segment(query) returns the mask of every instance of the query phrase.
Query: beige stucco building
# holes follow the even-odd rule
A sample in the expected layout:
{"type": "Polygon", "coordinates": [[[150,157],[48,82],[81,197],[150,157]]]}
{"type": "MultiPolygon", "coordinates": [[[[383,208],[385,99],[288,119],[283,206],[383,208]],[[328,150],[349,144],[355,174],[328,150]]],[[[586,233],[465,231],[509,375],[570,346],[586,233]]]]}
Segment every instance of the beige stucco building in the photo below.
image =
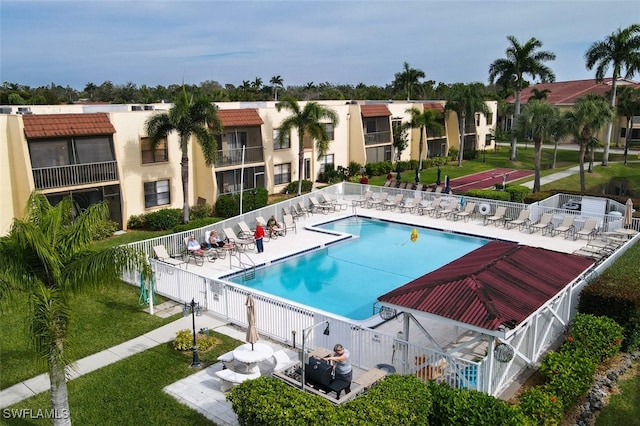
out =
{"type": "MultiPolygon", "coordinates": [[[[42,191],[53,202],[71,194],[82,207],[108,199],[112,219],[126,229],[128,217],[167,207],[181,208],[183,199],[178,135],[174,133],[153,154],[149,149],[144,123],[150,116],[170,109],[171,104],[135,105],[76,105],[3,107],[0,116],[0,176],[4,184],[0,190],[0,236],[7,233],[14,217],[21,217],[29,194],[34,190],[42,191]]],[[[460,148],[456,113],[444,114],[445,103],[436,101],[390,102],[370,101],[318,101],[336,112],[340,121],[336,127],[326,124],[331,140],[327,154],[319,159],[312,140],[305,139],[304,170],[298,170],[298,136],[294,131],[289,137],[289,143],[280,147],[276,142],[279,124],[291,113],[275,109],[275,102],[217,103],[224,130],[218,142],[218,154],[214,166],[207,167],[198,144],[193,141],[189,144],[190,171],[188,195],[190,206],[202,201],[213,205],[220,194],[239,192],[242,183],[245,190],[263,186],[271,193],[281,192],[288,183],[302,178],[316,181],[327,164],[346,167],[352,162],[363,164],[397,160],[393,144],[393,128],[407,122],[410,108],[433,108],[443,112],[444,136],[427,135],[423,157],[445,156],[450,148],[460,148]]],[[[464,139],[465,149],[483,149],[486,135],[494,132],[497,102],[486,102],[492,112],[488,118],[480,114],[468,122],[464,139]]],[[[407,132],[409,145],[402,153],[400,160],[418,159],[420,129],[412,129],[407,132]]]]}

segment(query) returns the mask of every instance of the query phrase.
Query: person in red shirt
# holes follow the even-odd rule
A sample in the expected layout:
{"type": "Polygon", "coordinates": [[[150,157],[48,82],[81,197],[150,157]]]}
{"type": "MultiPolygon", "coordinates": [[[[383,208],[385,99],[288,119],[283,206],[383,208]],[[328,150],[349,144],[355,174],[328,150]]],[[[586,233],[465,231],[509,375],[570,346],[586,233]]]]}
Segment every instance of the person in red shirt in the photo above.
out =
{"type": "Polygon", "coordinates": [[[256,243],[257,251],[258,253],[262,253],[264,251],[263,246],[263,240],[265,233],[264,229],[260,221],[256,221],[256,226],[254,234],[254,238],[256,243]]]}

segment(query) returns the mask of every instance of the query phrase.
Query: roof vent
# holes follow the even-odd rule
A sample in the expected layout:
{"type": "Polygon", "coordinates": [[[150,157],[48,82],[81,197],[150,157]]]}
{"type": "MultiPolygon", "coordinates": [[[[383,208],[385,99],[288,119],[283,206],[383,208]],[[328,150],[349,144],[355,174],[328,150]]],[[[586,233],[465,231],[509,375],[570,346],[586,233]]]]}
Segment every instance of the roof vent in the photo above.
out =
{"type": "Polygon", "coordinates": [[[25,115],[32,114],[31,108],[29,107],[18,107],[17,112],[15,113],[19,114],[23,114],[25,115]]]}
{"type": "Polygon", "coordinates": [[[131,108],[132,111],[142,111],[143,109],[144,108],[140,105],[132,105],[131,108]]]}
{"type": "Polygon", "coordinates": [[[147,111],[153,111],[155,109],[153,105],[144,105],[144,110],[147,111]]]}

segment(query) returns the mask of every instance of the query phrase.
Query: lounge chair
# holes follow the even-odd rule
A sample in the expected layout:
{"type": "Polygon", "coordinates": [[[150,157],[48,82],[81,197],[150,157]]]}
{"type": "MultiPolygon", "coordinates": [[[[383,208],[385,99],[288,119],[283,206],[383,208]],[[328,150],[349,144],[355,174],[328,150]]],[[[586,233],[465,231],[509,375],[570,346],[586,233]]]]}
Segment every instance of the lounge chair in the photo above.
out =
{"type": "Polygon", "coordinates": [[[394,198],[392,199],[387,198],[381,205],[383,209],[387,209],[394,210],[404,198],[403,194],[396,194],[394,198]]]}
{"type": "Polygon", "coordinates": [[[405,213],[403,212],[408,211],[411,213],[415,212],[420,205],[420,204],[422,200],[421,198],[412,198],[414,199],[409,199],[404,202],[399,204],[398,207],[401,213],[405,213]]]}
{"type": "Polygon", "coordinates": [[[449,203],[446,208],[436,210],[436,217],[442,217],[440,216],[450,217],[457,211],[459,204],[459,200],[457,199],[452,199],[449,203]]]}
{"type": "Polygon", "coordinates": [[[292,216],[290,215],[283,215],[284,231],[286,236],[286,234],[287,230],[293,229],[296,234],[297,232],[297,228],[292,216]]]}
{"type": "MultiPolygon", "coordinates": [[[[269,238],[270,239],[277,239],[278,236],[283,235],[284,235],[285,232],[283,228],[279,223],[277,226],[273,226],[272,228],[272,232],[271,233],[267,232],[265,232],[265,237],[269,238]]],[[[255,220],[259,221],[266,226],[267,226],[268,222],[261,216],[257,216],[255,220]]],[[[268,229],[265,230],[268,231],[268,229]]]]}
{"type": "MultiPolygon", "coordinates": [[[[226,244],[222,247],[212,246],[210,250],[214,250],[215,252],[215,258],[223,259],[226,258],[226,252],[232,250],[234,248],[233,244],[229,243],[224,243],[226,244]]],[[[206,231],[205,234],[205,240],[208,244],[211,231],[206,231]]],[[[210,256],[210,261],[212,261],[211,258],[210,256]]]]}
{"type": "Polygon", "coordinates": [[[238,224],[239,229],[240,227],[240,232],[238,236],[242,239],[252,239],[254,235],[254,231],[248,226],[246,222],[242,221],[238,222],[238,224]]]}
{"type": "Polygon", "coordinates": [[[169,265],[181,267],[183,265],[185,265],[185,270],[187,263],[180,258],[174,257],[169,254],[166,249],[164,245],[159,245],[153,247],[154,254],[158,260],[169,265]]]}
{"type": "Polygon", "coordinates": [[[389,194],[385,192],[381,192],[376,197],[376,194],[373,195],[371,199],[367,202],[367,207],[370,208],[374,207],[378,208],[381,204],[383,202],[387,199],[388,195],[389,194]]]}
{"type": "Polygon", "coordinates": [[[287,207],[282,207],[282,211],[283,215],[288,215],[292,216],[292,219],[295,220],[299,217],[297,210],[293,209],[293,205],[291,209],[287,207]]]}
{"type": "Polygon", "coordinates": [[[323,197],[325,203],[328,204],[333,205],[335,210],[346,210],[347,208],[347,204],[345,203],[338,202],[338,200],[334,198],[329,194],[324,193],[320,195],[323,197]]]}
{"type": "Polygon", "coordinates": [[[436,210],[440,208],[441,199],[440,197],[436,197],[430,202],[425,202],[424,200],[418,208],[418,212],[420,215],[424,215],[426,213],[430,215],[430,216],[434,214],[436,210]]]}
{"type": "Polygon", "coordinates": [[[434,192],[437,193],[442,193],[443,189],[443,187],[439,185],[437,186],[436,187],[434,192]]]}
{"type": "Polygon", "coordinates": [[[551,230],[551,235],[554,236],[560,233],[563,233],[565,239],[571,235],[575,232],[575,227],[573,223],[575,218],[575,215],[567,215],[563,217],[562,222],[551,230]]]}
{"type": "Polygon", "coordinates": [[[530,225],[529,228],[530,233],[533,233],[541,229],[543,236],[547,231],[551,231],[553,228],[552,220],[554,216],[550,213],[544,213],[538,222],[530,225]]]}
{"type": "Polygon", "coordinates": [[[417,183],[415,190],[418,191],[422,191],[424,187],[424,184],[420,183],[418,185],[417,183]]]}
{"type": "Polygon", "coordinates": [[[455,211],[453,216],[454,220],[456,220],[460,218],[464,219],[465,222],[467,222],[471,216],[476,214],[475,213],[476,203],[474,202],[466,202],[465,206],[463,211],[456,212],[455,211]]]}
{"type": "Polygon", "coordinates": [[[574,239],[581,237],[586,236],[589,241],[595,238],[597,231],[596,226],[597,228],[597,223],[595,219],[587,218],[584,222],[582,229],[574,233],[574,239]]]}
{"type": "Polygon", "coordinates": [[[305,216],[309,217],[308,216],[313,213],[313,210],[306,207],[302,201],[298,201],[297,205],[292,206],[297,212],[299,216],[300,217],[305,216]]]}
{"type": "Polygon", "coordinates": [[[506,226],[508,230],[509,228],[513,227],[518,226],[521,231],[525,226],[526,226],[530,223],[529,216],[530,212],[528,209],[524,209],[522,210],[521,210],[517,219],[510,221],[506,222],[505,226],[506,226]]]}
{"type": "Polygon", "coordinates": [[[197,250],[189,250],[188,245],[189,237],[185,237],[183,241],[184,241],[184,257],[186,257],[186,262],[189,263],[192,259],[197,266],[202,266],[204,263],[204,258],[207,251],[201,248],[197,250]]]}
{"type": "Polygon", "coordinates": [[[398,187],[400,189],[405,189],[407,185],[407,183],[405,182],[401,182],[398,187]]]}
{"type": "Polygon", "coordinates": [[[383,187],[389,187],[392,181],[391,180],[387,180],[384,184],[383,187]]]}
{"type": "Polygon", "coordinates": [[[334,212],[336,211],[335,206],[326,203],[322,203],[318,201],[316,197],[310,195],[309,200],[311,204],[311,213],[315,213],[319,211],[325,214],[327,214],[330,212],[334,212]]]}
{"type": "Polygon", "coordinates": [[[366,206],[368,201],[372,198],[373,194],[374,193],[370,190],[366,190],[362,198],[356,199],[352,201],[353,205],[358,206],[366,206]]]}
{"type": "Polygon", "coordinates": [[[504,224],[504,217],[506,213],[506,207],[502,206],[498,206],[492,216],[485,216],[484,219],[484,224],[485,226],[489,224],[490,223],[494,223],[495,226],[498,226],[498,223],[503,222],[504,224]]]}
{"type": "Polygon", "coordinates": [[[223,228],[223,232],[228,239],[237,247],[241,250],[247,250],[245,249],[253,250],[255,247],[255,241],[253,238],[249,239],[243,238],[239,238],[235,233],[232,228],[223,228]]]}
{"type": "Polygon", "coordinates": [[[590,258],[599,262],[604,259],[612,253],[607,250],[586,246],[574,251],[573,253],[580,256],[590,258]]]}

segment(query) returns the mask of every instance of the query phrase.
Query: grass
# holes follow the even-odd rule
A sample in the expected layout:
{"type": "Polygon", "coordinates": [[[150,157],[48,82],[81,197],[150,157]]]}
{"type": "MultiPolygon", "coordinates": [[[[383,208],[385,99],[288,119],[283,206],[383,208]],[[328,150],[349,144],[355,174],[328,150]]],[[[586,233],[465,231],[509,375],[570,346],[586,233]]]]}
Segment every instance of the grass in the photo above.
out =
{"type": "Polygon", "coordinates": [[[596,426],[616,426],[620,425],[631,426],[635,426],[640,425],[640,379],[639,370],[640,366],[635,362],[633,377],[622,380],[617,384],[620,392],[611,396],[609,403],[601,412],[596,419],[596,426]]]}
{"type": "MultiPolygon", "coordinates": [[[[84,425],[95,424],[115,426],[139,424],[185,425],[210,425],[213,423],[202,415],[175,400],[163,391],[164,387],[192,374],[194,370],[189,367],[191,360],[191,352],[183,353],[174,350],[169,343],[150,349],[73,380],[68,383],[70,409],[73,423],[84,425]]],[[[215,362],[217,357],[237,346],[240,342],[225,335],[214,333],[223,342],[206,353],[200,353],[200,359],[205,366],[215,362]]],[[[11,406],[11,409],[29,409],[33,411],[50,409],[50,396],[48,391],[11,406]]],[[[15,419],[5,419],[6,424],[49,425],[51,421],[40,419],[27,422],[15,419]]]]}

